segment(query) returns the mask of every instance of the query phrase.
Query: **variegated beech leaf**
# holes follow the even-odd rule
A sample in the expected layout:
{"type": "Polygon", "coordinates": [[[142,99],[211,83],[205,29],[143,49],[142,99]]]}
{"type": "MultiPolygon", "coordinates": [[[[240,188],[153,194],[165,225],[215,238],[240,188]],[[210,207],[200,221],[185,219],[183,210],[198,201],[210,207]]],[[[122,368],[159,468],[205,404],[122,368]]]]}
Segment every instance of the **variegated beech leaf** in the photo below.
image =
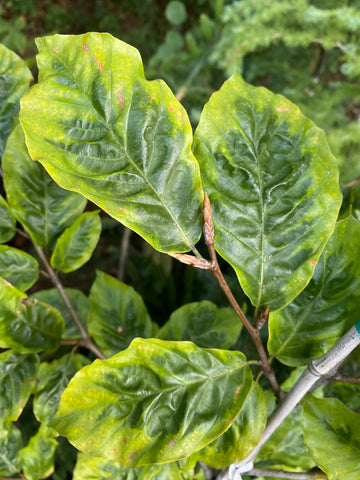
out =
{"type": "Polygon", "coordinates": [[[104,361],[97,360],[77,373],[63,393],[57,414],[49,425],[69,440],[74,446],[87,455],[105,457],[131,467],[153,463],[164,463],[182,459],[209,444],[229,428],[241,410],[252,385],[252,374],[242,353],[233,351],[202,349],[189,342],[168,342],[157,339],[135,339],[128,349],[104,361]]]}
{"type": "Polygon", "coordinates": [[[57,35],[37,39],[39,76],[39,81],[23,99],[21,106],[21,120],[31,157],[43,164],[52,177],[63,187],[80,193],[105,210],[112,216],[140,234],[157,249],[164,252],[182,252],[193,249],[201,234],[201,208],[203,196],[198,165],[191,151],[192,131],[186,112],[163,81],[146,81],[141,60],[138,50],[107,34],[89,33],[77,36],[57,35]]]}
{"type": "Polygon", "coordinates": [[[273,310],[283,307],[299,294],[309,281],[321,252],[334,227],[341,202],[341,196],[338,184],[338,170],[334,159],[328,147],[324,132],[303,116],[297,107],[281,95],[275,95],[264,88],[249,86],[239,74],[234,74],[210,99],[203,111],[194,138],[194,152],[200,164],[204,189],[208,194],[211,202],[214,219],[216,249],[235,269],[241,285],[253,304],[259,308],[269,306],[273,310]]]}

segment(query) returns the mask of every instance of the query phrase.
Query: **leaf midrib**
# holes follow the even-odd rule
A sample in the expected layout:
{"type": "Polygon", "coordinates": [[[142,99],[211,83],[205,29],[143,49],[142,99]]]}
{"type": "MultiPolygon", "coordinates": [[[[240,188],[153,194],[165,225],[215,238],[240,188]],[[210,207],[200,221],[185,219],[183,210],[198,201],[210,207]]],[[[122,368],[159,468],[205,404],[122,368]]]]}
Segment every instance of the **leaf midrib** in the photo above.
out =
{"type": "MultiPolygon", "coordinates": [[[[164,209],[165,209],[175,225],[188,246],[192,251],[196,252],[195,247],[177,221],[172,212],[160,194],[156,190],[155,188],[146,176],[133,161],[129,155],[125,146],[124,150],[129,161],[135,170],[139,172],[139,175],[144,181],[151,189],[162,205],[164,209]]],[[[100,114],[94,106],[89,96],[83,90],[80,86],[77,80],[72,71],[66,64],[60,56],[55,54],[55,56],[64,66],[66,70],[74,80],[75,84],[81,93],[85,96],[98,117],[104,125],[109,131],[112,135],[116,143],[121,146],[113,129],[100,114]]],[[[129,112],[131,105],[133,96],[131,95],[130,103],[127,112],[129,112]]],[[[126,124],[128,120],[128,113],[127,115],[125,121],[126,124]]],[[[52,77],[48,76],[44,81],[52,77]]],[[[110,76],[112,82],[112,72],[110,76]]],[[[50,52],[54,55],[55,52],[50,52]]]]}
{"type": "MultiPolygon", "coordinates": [[[[136,401],[159,396],[159,395],[170,392],[178,390],[182,388],[186,388],[196,384],[200,384],[204,383],[208,381],[212,381],[217,378],[230,375],[234,372],[242,369],[247,366],[248,366],[248,362],[246,362],[241,365],[233,368],[224,372],[205,379],[197,380],[165,388],[156,392],[154,392],[144,395],[142,392],[141,397],[131,396],[129,400],[136,401]]],[[[109,404],[113,405],[113,402],[110,401],[106,404],[102,399],[102,403],[93,405],[86,409],[87,410],[95,409],[109,404]]],[[[92,384],[90,375],[90,385],[92,384]]],[[[115,391],[115,395],[119,395],[116,393],[115,391]]]]}

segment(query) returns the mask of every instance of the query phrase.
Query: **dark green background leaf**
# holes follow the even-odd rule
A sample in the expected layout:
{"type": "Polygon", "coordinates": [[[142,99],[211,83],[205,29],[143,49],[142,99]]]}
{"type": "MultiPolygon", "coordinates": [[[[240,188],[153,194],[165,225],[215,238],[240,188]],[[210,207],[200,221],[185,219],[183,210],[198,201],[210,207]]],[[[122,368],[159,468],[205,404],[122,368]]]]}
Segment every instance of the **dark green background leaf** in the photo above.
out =
{"type": "Polygon", "coordinates": [[[12,239],[16,232],[16,222],[15,218],[11,212],[9,206],[3,197],[0,194],[0,243],[4,243],[12,239]]]}
{"type": "Polygon", "coordinates": [[[20,290],[25,291],[31,287],[38,280],[39,272],[39,264],[32,256],[18,249],[4,245],[0,245],[0,276],[5,279],[20,290]]]}
{"type": "Polygon", "coordinates": [[[38,420],[47,425],[56,413],[58,407],[61,395],[71,379],[75,374],[79,370],[90,362],[87,358],[79,354],[70,353],[65,355],[60,358],[49,363],[45,362],[41,363],[37,377],[35,392],[34,391],[33,407],[34,413],[38,420]]]}
{"type": "Polygon", "coordinates": [[[62,333],[64,329],[64,320],[58,310],[33,298],[27,298],[25,294],[21,292],[10,284],[5,279],[0,279],[0,347],[12,348],[21,353],[30,353],[43,351],[43,350],[51,352],[58,348],[62,333]]]}
{"type": "Polygon", "coordinates": [[[33,354],[21,354],[11,350],[9,350],[0,354],[0,423],[4,421],[16,421],[26,404],[35,386],[35,381],[39,359],[37,355],[33,354]]]}
{"type": "Polygon", "coordinates": [[[323,355],[359,318],[360,286],[360,223],[350,216],[349,218],[338,222],[335,230],[324,250],[315,269],[314,275],[310,282],[303,292],[284,309],[270,314],[269,323],[269,330],[270,334],[268,345],[269,352],[282,362],[291,366],[306,365],[314,358],[323,355]]]}
{"type": "MultiPolygon", "coordinates": [[[[42,290],[31,295],[44,303],[46,303],[58,309],[65,321],[65,330],[62,336],[63,339],[80,339],[81,335],[69,311],[57,289],[53,288],[54,289],[42,290]]],[[[65,288],[64,290],[71,304],[83,325],[86,326],[86,324],[90,307],[90,302],[87,296],[80,290],[69,288],[65,288]]]]}
{"type": "Polygon", "coordinates": [[[64,231],[57,241],[51,259],[51,265],[55,268],[67,273],[77,270],[82,266],[90,259],[99,239],[101,232],[101,222],[100,217],[97,211],[84,213],[76,219],[74,223],[64,231]]]}
{"type": "Polygon", "coordinates": [[[64,190],[55,183],[40,164],[32,160],[29,155],[25,143],[24,135],[21,126],[17,126],[9,138],[3,158],[3,167],[5,175],[4,182],[8,202],[14,215],[20,223],[22,223],[34,241],[41,247],[51,247],[62,232],[69,225],[80,215],[86,204],[86,200],[80,195],[64,190]]]}
{"type": "Polygon", "coordinates": [[[205,348],[218,348],[227,349],[234,345],[239,335],[242,324],[233,309],[229,308],[219,308],[211,302],[206,301],[193,303],[182,306],[171,315],[168,321],[160,330],[157,334],[157,338],[168,340],[179,340],[184,341],[188,340],[194,342],[197,346],[205,348]]]}
{"type": "Polygon", "coordinates": [[[152,333],[152,327],[151,320],[141,297],[133,288],[98,270],[95,281],[91,289],[90,296],[91,307],[88,318],[88,330],[105,355],[110,356],[128,347],[131,341],[136,337],[140,336],[146,338],[150,337],[152,333]]]}
{"type": "Polygon", "coordinates": [[[186,112],[163,81],[146,82],[139,51],[108,34],[90,33],[76,36],[57,35],[37,39],[40,80],[24,98],[21,107],[21,122],[25,132],[30,153],[33,159],[40,161],[60,185],[70,190],[80,192],[115,218],[137,232],[157,249],[166,252],[189,251],[201,236],[201,211],[202,195],[199,167],[191,151],[192,131],[186,112]]]}
{"type": "Polygon", "coordinates": [[[19,102],[21,97],[28,88],[32,78],[32,74],[24,61],[13,52],[0,43],[0,132],[0,157],[2,156],[7,139],[11,131],[14,120],[19,111],[19,102]]]}
{"type": "Polygon", "coordinates": [[[337,399],[323,398],[325,399],[317,399],[309,395],[305,398],[303,429],[304,427],[304,441],[317,464],[322,470],[328,474],[330,480],[358,480],[360,468],[360,415],[357,414],[346,408],[344,404],[337,399]]]}
{"type": "Polygon", "coordinates": [[[128,349],[105,361],[96,360],[92,365],[83,368],[71,381],[62,396],[58,412],[50,425],[87,455],[106,457],[131,467],[152,463],[165,463],[184,458],[207,445],[229,428],[242,408],[252,383],[252,375],[243,355],[239,352],[200,349],[190,342],[167,342],[156,339],[147,340],[135,339],[128,349]]]}
{"type": "Polygon", "coordinates": [[[338,171],[334,159],[329,150],[324,133],[309,120],[303,116],[297,107],[281,95],[276,95],[261,87],[253,87],[245,83],[239,74],[234,74],[210,100],[204,108],[194,139],[194,152],[200,164],[204,188],[210,198],[214,219],[216,249],[234,268],[244,291],[255,306],[262,308],[268,305],[274,310],[283,307],[299,294],[311,278],[317,260],[334,227],[341,201],[341,196],[338,185],[338,171]]]}
{"type": "Polygon", "coordinates": [[[43,425],[41,425],[38,431],[30,440],[27,446],[23,448],[20,452],[21,461],[22,465],[22,469],[27,480],[38,480],[46,478],[52,474],[54,470],[54,457],[57,446],[57,441],[53,438],[54,434],[52,430],[43,425]]]}
{"type": "Polygon", "coordinates": [[[12,422],[8,422],[4,424],[0,423],[0,475],[5,476],[12,476],[21,470],[21,465],[19,452],[22,447],[22,439],[20,429],[19,431],[12,422]]]}

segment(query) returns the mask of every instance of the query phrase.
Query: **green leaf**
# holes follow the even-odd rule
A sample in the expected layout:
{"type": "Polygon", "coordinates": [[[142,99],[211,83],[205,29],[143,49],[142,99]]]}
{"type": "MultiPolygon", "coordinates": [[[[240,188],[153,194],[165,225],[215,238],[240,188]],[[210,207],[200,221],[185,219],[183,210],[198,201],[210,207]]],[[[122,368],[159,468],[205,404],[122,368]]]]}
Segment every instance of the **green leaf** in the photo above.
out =
{"type": "Polygon", "coordinates": [[[263,392],[260,386],[255,381],[251,389],[248,394],[243,407],[232,426],[221,436],[212,443],[204,448],[200,453],[198,460],[207,464],[215,468],[225,468],[230,464],[245,459],[259,442],[267,420],[267,413],[265,400],[263,392]]]}
{"type": "MultiPolygon", "coordinates": [[[[65,322],[65,330],[62,336],[63,339],[80,339],[81,335],[64,301],[56,288],[43,290],[37,292],[31,295],[44,303],[46,303],[56,308],[61,314],[65,322]]],[[[65,288],[64,290],[71,304],[83,325],[86,326],[86,324],[90,307],[90,302],[87,296],[80,290],[69,288],[65,288]]]]}
{"type": "Polygon", "coordinates": [[[23,99],[21,106],[21,120],[32,159],[39,161],[62,187],[79,192],[112,216],[140,234],[155,248],[164,252],[182,252],[193,249],[201,234],[201,218],[202,194],[199,167],[191,151],[192,131],[186,112],[163,81],[147,81],[144,76],[141,58],[137,50],[108,34],[90,33],[76,36],[56,35],[37,39],[40,80],[23,99]]]}
{"type": "Polygon", "coordinates": [[[128,349],[105,361],[96,360],[91,366],[82,369],[71,381],[62,396],[59,409],[51,424],[61,435],[66,436],[76,448],[88,455],[105,457],[131,467],[152,463],[165,463],[184,458],[207,445],[229,428],[242,408],[252,382],[252,375],[243,355],[239,352],[200,349],[190,342],[167,342],[156,339],[147,340],[135,339],[128,349]]]}
{"type": "Polygon", "coordinates": [[[98,457],[89,457],[79,452],[73,475],[73,480],[137,480],[138,478],[136,471],[122,465],[118,462],[98,457]]]}
{"type": "Polygon", "coordinates": [[[175,0],[173,0],[168,3],[165,10],[165,15],[168,21],[174,25],[180,25],[186,21],[187,15],[186,8],[183,2],[175,0]]]}
{"type": "Polygon", "coordinates": [[[261,462],[265,462],[266,468],[270,467],[288,470],[289,471],[303,471],[313,468],[315,464],[308,451],[303,441],[303,431],[302,427],[303,423],[302,410],[302,406],[297,406],[291,413],[282,423],[265,444],[256,458],[256,463],[261,462]]]}
{"type": "Polygon", "coordinates": [[[4,279],[0,279],[0,347],[12,348],[21,353],[30,353],[44,351],[52,352],[58,348],[62,333],[64,329],[64,321],[58,310],[35,299],[26,297],[24,293],[15,288],[4,279]]]}
{"type": "Polygon", "coordinates": [[[315,270],[313,278],[303,292],[284,309],[270,314],[269,323],[269,329],[270,333],[268,345],[269,352],[282,362],[290,366],[306,365],[314,358],[323,355],[359,318],[360,284],[360,222],[350,217],[337,223],[336,228],[320,258],[315,270]]]}
{"type": "Polygon", "coordinates": [[[350,410],[339,400],[330,398],[318,399],[308,395],[305,400],[303,428],[304,428],[304,441],[317,464],[328,476],[330,480],[358,480],[359,476],[360,440],[360,416],[350,410]],[[329,454],[329,452],[336,452],[336,455],[329,454]]]}
{"type": "Polygon", "coordinates": [[[39,264],[32,256],[22,251],[15,248],[3,245],[0,245],[0,276],[5,279],[20,290],[25,291],[31,287],[38,280],[39,272],[39,264]]]}
{"type": "Polygon", "coordinates": [[[178,467],[174,462],[161,465],[149,465],[135,469],[123,466],[117,461],[96,457],[89,457],[79,452],[74,472],[73,480],[170,480],[183,480],[178,467]]]}
{"type": "Polygon", "coordinates": [[[11,212],[9,206],[3,197],[0,194],[0,243],[4,243],[12,239],[16,232],[16,222],[15,218],[11,212]]]}
{"type": "Polygon", "coordinates": [[[24,408],[35,386],[35,381],[39,360],[36,354],[21,354],[12,350],[8,350],[0,354],[0,417],[1,421],[16,421],[24,408]]]}
{"type": "Polygon", "coordinates": [[[53,437],[54,435],[52,430],[43,425],[41,425],[37,433],[30,440],[29,444],[20,451],[20,455],[24,474],[27,480],[37,480],[46,478],[54,472],[54,457],[57,446],[57,442],[53,437]]]}
{"type": "Polygon", "coordinates": [[[219,308],[210,301],[202,301],[185,305],[173,312],[168,321],[160,330],[157,335],[158,338],[168,340],[180,340],[184,341],[189,340],[194,342],[198,347],[227,349],[234,345],[239,335],[242,324],[233,309],[229,308],[219,308]]]}
{"type": "Polygon", "coordinates": [[[8,202],[15,217],[26,229],[36,244],[42,247],[52,247],[58,237],[68,225],[72,224],[76,218],[80,215],[86,204],[86,200],[82,196],[64,190],[55,183],[40,164],[32,160],[29,155],[25,143],[24,135],[21,126],[17,126],[9,138],[5,152],[3,156],[4,182],[8,202]]]}
{"type": "Polygon", "coordinates": [[[83,213],[80,217],[79,216],[71,226],[66,229],[58,239],[51,259],[51,264],[55,269],[59,269],[63,272],[68,273],[76,270],[85,264],[91,257],[100,237],[101,231],[101,222],[99,214],[97,211],[83,213]]]}
{"type": "Polygon", "coordinates": [[[21,465],[19,453],[22,446],[22,441],[21,432],[16,428],[14,424],[10,422],[3,424],[0,421],[0,475],[5,477],[14,475],[21,470],[21,465]]]}
{"type": "Polygon", "coordinates": [[[17,55],[0,43],[0,157],[2,156],[7,139],[12,129],[14,118],[19,113],[19,102],[21,97],[28,88],[32,79],[32,75],[25,62],[17,55]]]}
{"type": "Polygon", "coordinates": [[[255,306],[262,309],[268,305],[274,310],[282,308],[300,293],[312,276],[315,265],[326,242],[333,230],[341,200],[338,182],[338,171],[333,157],[330,152],[323,132],[301,114],[297,107],[281,95],[276,95],[261,87],[253,87],[245,83],[239,74],[234,74],[210,99],[204,109],[194,137],[194,152],[200,164],[204,188],[210,198],[214,219],[216,250],[234,267],[243,290],[255,306]]]}
{"type": "Polygon", "coordinates": [[[88,331],[106,356],[110,356],[122,350],[126,349],[134,338],[139,336],[147,338],[151,336],[152,332],[152,323],[146,308],[141,297],[133,288],[98,270],[95,281],[91,289],[90,296],[91,307],[88,318],[88,331]]]}
{"type": "Polygon", "coordinates": [[[38,420],[44,424],[48,424],[55,414],[58,407],[61,395],[71,379],[79,369],[90,363],[88,359],[82,355],[70,353],[61,357],[61,358],[50,363],[44,362],[41,363],[37,377],[36,386],[34,394],[33,407],[34,413],[38,420]]]}

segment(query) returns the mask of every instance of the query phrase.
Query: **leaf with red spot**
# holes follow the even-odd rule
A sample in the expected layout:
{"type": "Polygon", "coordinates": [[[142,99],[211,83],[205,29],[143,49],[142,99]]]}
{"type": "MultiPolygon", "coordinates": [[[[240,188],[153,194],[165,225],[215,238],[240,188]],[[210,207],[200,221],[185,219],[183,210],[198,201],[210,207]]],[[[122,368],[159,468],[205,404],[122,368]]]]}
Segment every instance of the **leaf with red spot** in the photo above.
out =
{"type": "Polygon", "coordinates": [[[104,361],[97,360],[91,365],[82,369],[71,381],[62,396],[58,411],[50,425],[69,440],[74,446],[87,455],[105,457],[130,467],[154,463],[172,462],[186,457],[209,444],[227,430],[242,409],[252,384],[252,374],[243,355],[239,352],[233,351],[202,349],[189,342],[171,342],[155,339],[135,339],[128,349],[104,361]]]}
{"type": "Polygon", "coordinates": [[[39,81],[22,100],[21,119],[31,157],[40,162],[62,187],[82,194],[118,220],[141,235],[155,248],[164,252],[184,252],[193,249],[201,234],[201,212],[203,195],[198,164],[192,152],[192,129],[186,112],[164,81],[147,81],[144,75],[141,57],[136,49],[107,34],[90,33],[76,36],[56,35],[37,39],[39,76],[39,81]]]}

